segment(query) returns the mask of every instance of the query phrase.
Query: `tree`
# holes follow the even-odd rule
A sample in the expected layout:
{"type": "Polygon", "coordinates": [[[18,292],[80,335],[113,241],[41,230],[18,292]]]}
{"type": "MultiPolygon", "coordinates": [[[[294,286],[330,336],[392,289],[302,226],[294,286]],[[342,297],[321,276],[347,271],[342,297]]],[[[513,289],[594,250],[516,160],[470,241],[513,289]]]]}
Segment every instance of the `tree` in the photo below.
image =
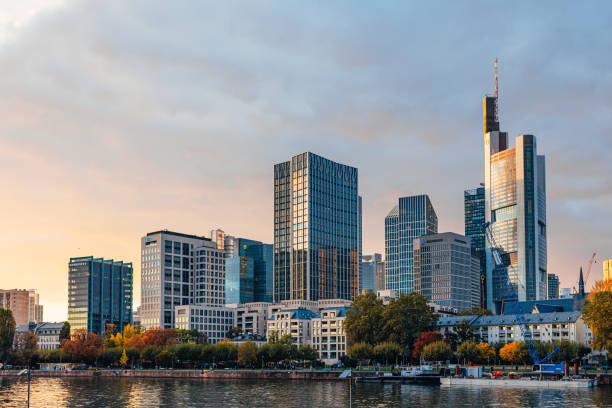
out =
{"type": "Polygon", "coordinates": [[[448,343],[444,341],[437,341],[424,347],[423,354],[424,359],[428,361],[446,361],[451,359],[453,355],[452,349],[448,343]]]}
{"type": "Polygon", "coordinates": [[[232,339],[241,335],[242,334],[242,330],[241,329],[237,327],[232,327],[226,334],[226,338],[231,339],[232,339]]]}
{"type": "Polygon", "coordinates": [[[194,363],[200,359],[201,346],[193,343],[188,343],[186,344],[181,344],[177,345],[175,351],[176,357],[180,362],[184,364],[189,362],[194,363]]]}
{"type": "Polygon", "coordinates": [[[505,345],[500,349],[499,354],[500,358],[510,363],[515,364],[525,364],[530,361],[530,357],[525,342],[510,342],[505,345]]]}
{"type": "Polygon", "coordinates": [[[415,292],[412,292],[407,294],[403,294],[397,299],[392,300],[385,308],[383,314],[383,324],[382,331],[386,340],[399,344],[408,351],[412,346],[415,341],[423,332],[432,331],[436,328],[436,324],[439,316],[431,310],[425,297],[415,292]]]}
{"type": "Polygon", "coordinates": [[[457,359],[460,361],[466,361],[470,364],[477,361],[481,360],[481,353],[479,348],[476,342],[472,341],[466,341],[458,346],[457,351],[457,359]]]}
{"type": "Polygon", "coordinates": [[[347,311],[347,316],[343,325],[349,345],[355,344],[359,342],[365,342],[372,345],[384,339],[381,337],[384,306],[381,299],[377,297],[374,293],[366,293],[355,298],[351,306],[351,309],[347,311]]]}
{"type": "Polygon", "coordinates": [[[70,329],[71,331],[70,323],[66,320],[63,324],[62,328],[59,335],[59,340],[60,344],[63,344],[64,340],[70,340],[70,329]]]}
{"type": "Polygon", "coordinates": [[[142,352],[146,346],[140,334],[133,334],[129,339],[125,341],[125,347],[139,350],[139,352],[142,352]]]}
{"type": "Polygon", "coordinates": [[[424,347],[434,342],[443,340],[443,335],[438,332],[424,332],[416,341],[413,346],[413,350],[412,354],[414,358],[420,358],[422,355],[424,347]]]}
{"type": "Polygon", "coordinates": [[[305,361],[313,362],[318,360],[319,358],[319,353],[316,349],[309,345],[301,345],[297,350],[297,359],[305,361]]]}
{"type": "Polygon", "coordinates": [[[11,310],[0,307],[0,360],[5,362],[7,358],[7,354],[9,350],[12,346],[15,335],[16,324],[11,310]]]}
{"type": "Polygon", "coordinates": [[[589,295],[589,299],[586,300],[582,312],[582,316],[585,323],[590,329],[593,335],[592,344],[594,348],[599,350],[606,349],[608,353],[612,353],[612,291],[605,290],[593,293],[589,295]]]}
{"type": "MultiPolygon", "coordinates": [[[[551,356],[551,359],[556,362],[565,362],[570,363],[581,359],[590,352],[590,348],[576,342],[570,341],[565,339],[561,339],[555,342],[559,350],[559,351],[551,356]]],[[[549,342],[547,349],[552,351],[554,346],[549,342]]]]}
{"type": "Polygon", "coordinates": [[[123,366],[127,365],[128,359],[126,352],[126,349],[124,348],[122,352],[122,354],[119,360],[119,363],[123,366]]]}
{"type": "Polygon", "coordinates": [[[155,362],[159,365],[165,367],[172,367],[176,359],[175,353],[167,349],[164,349],[155,356],[155,362]]]}
{"type": "Polygon", "coordinates": [[[482,309],[479,307],[474,306],[471,310],[465,310],[458,313],[456,314],[459,316],[478,315],[482,315],[491,316],[492,314],[491,310],[487,309],[482,309]]]}
{"type": "Polygon", "coordinates": [[[257,347],[253,341],[247,340],[238,347],[237,354],[238,363],[244,366],[250,367],[254,366],[257,362],[257,347]]]}
{"type": "Polygon", "coordinates": [[[128,324],[124,326],[123,333],[122,335],[125,341],[129,340],[132,336],[136,334],[136,332],[134,328],[129,324],[128,324]]]}
{"type": "Polygon", "coordinates": [[[145,332],[142,336],[143,342],[147,345],[152,345],[160,347],[169,345],[176,344],[177,336],[174,329],[165,329],[153,328],[145,331],[145,332]]]}
{"type": "Polygon", "coordinates": [[[120,361],[122,354],[122,349],[115,347],[111,348],[105,348],[100,354],[99,358],[103,366],[111,366],[120,361]]]}
{"type": "Polygon", "coordinates": [[[374,355],[378,361],[387,365],[391,362],[397,364],[398,358],[402,358],[403,351],[402,347],[398,344],[393,342],[384,342],[376,345],[373,350],[374,355]]]}
{"type": "Polygon", "coordinates": [[[151,364],[155,363],[157,355],[161,352],[160,348],[156,346],[146,346],[142,352],[141,355],[141,359],[145,362],[151,364]]]}
{"type": "Polygon", "coordinates": [[[469,341],[480,342],[480,336],[476,332],[476,328],[470,325],[467,319],[456,324],[446,335],[447,338],[450,342],[453,348],[455,348],[460,344],[464,342],[469,341]]]}
{"type": "Polygon", "coordinates": [[[137,362],[140,358],[141,357],[141,353],[139,349],[135,348],[127,348],[125,349],[127,357],[129,361],[132,365],[137,362]]]}
{"type": "Polygon", "coordinates": [[[205,363],[213,363],[215,358],[215,345],[211,344],[206,344],[202,346],[200,353],[200,361],[204,362],[205,363]]]}
{"type": "Polygon", "coordinates": [[[352,368],[356,368],[359,362],[357,360],[353,359],[347,355],[344,355],[340,356],[339,361],[342,363],[343,367],[352,368]]]}
{"type": "Polygon", "coordinates": [[[184,329],[173,329],[175,333],[177,340],[181,343],[188,343],[205,344],[207,341],[207,336],[203,333],[199,332],[196,328],[188,330],[184,329]]]}
{"type": "Polygon", "coordinates": [[[229,362],[237,360],[237,347],[231,342],[227,342],[221,341],[215,345],[215,357],[217,362],[229,362]]]}
{"type": "Polygon", "coordinates": [[[37,354],[38,346],[38,337],[31,331],[24,332],[18,333],[15,337],[13,348],[14,348],[16,358],[19,363],[24,365],[28,365],[33,362],[35,362],[38,356],[37,354]]]}
{"type": "Polygon", "coordinates": [[[488,365],[491,359],[495,359],[496,355],[496,352],[494,347],[485,342],[482,342],[478,344],[478,348],[480,353],[480,361],[485,362],[486,362],[488,365]]]}
{"type": "Polygon", "coordinates": [[[85,329],[77,329],[71,334],[71,339],[64,342],[63,349],[67,354],[69,354],[74,362],[92,363],[97,358],[101,351],[102,347],[102,338],[97,334],[89,332],[85,329]]]}
{"type": "Polygon", "coordinates": [[[373,346],[366,342],[360,342],[354,344],[348,348],[347,353],[350,358],[357,360],[361,362],[368,360],[374,357],[374,351],[373,346]]]}

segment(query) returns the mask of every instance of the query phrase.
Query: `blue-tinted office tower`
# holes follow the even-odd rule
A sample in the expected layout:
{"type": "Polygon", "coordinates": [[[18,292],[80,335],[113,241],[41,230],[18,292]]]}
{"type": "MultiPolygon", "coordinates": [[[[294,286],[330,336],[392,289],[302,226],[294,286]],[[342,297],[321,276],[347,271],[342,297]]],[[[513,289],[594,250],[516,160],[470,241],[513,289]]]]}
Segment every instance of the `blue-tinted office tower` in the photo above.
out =
{"type": "Polygon", "coordinates": [[[361,252],[360,237],[361,226],[358,190],[358,168],[337,163],[312,153],[307,152],[294,156],[291,160],[274,165],[274,301],[294,299],[316,300],[337,298],[351,299],[358,294],[358,277],[361,252]]]}
{"type": "Polygon", "coordinates": [[[71,330],[83,329],[100,334],[104,332],[108,324],[112,324],[121,331],[125,325],[132,323],[133,269],[131,263],[127,263],[89,256],[83,257],[71,258],[69,264],[68,287],[68,320],[71,326],[71,330]]]}
{"type": "Polygon", "coordinates": [[[231,241],[233,245],[228,245],[226,249],[226,285],[225,294],[227,303],[273,302],[273,245],[242,238],[226,237],[225,242],[231,241]]]}
{"type": "Polygon", "coordinates": [[[426,194],[407,197],[400,197],[398,204],[389,213],[385,219],[385,273],[386,289],[395,290],[397,294],[404,294],[414,291],[413,266],[413,239],[426,235],[438,233],[438,219],[430,200],[426,194]]]}
{"type": "Polygon", "coordinates": [[[483,186],[478,188],[466,190],[464,192],[465,235],[470,241],[472,254],[478,258],[480,262],[480,272],[479,276],[480,296],[480,300],[486,300],[486,286],[485,282],[486,274],[485,239],[482,227],[485,221],[485,190],[483,186]]]}

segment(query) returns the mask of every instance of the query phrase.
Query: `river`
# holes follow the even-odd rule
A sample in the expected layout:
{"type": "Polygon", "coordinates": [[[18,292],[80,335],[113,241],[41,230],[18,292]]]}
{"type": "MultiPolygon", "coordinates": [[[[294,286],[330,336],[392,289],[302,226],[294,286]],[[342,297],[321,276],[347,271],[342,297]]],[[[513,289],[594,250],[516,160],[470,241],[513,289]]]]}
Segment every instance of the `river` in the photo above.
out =
{"type": "MultiPolygon", "coordinates": [[[[326,407],[348,407],[349,401],[348,383],[325,381],[244,381],[185,379],[101,378],[33,378],[31,385],[31,407],[225,407],[285,407],[289,408],[326,407]]],[[[357,384],[353,389],[353,407],[473,407],[486,406],[519,408],[531,406],[544,407],[601,407],[612,406],[612,386],[600,386],[593,389],[569,390],[467,388],[392,384],[357,384]]],[[[0,377],[0,407],[24,407],[27,396],[27,379],[23,377],[0,377]]]]}

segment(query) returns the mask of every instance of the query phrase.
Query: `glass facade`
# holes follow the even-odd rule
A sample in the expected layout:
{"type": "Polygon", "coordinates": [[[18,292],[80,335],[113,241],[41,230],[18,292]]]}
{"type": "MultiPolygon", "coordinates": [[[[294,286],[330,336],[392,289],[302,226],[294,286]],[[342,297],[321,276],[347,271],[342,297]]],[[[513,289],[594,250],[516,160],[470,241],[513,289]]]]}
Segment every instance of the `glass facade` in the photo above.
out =
{"type": "Polygon", "coordinates": [[[226,267],[225,296],[225,304],[240,303],[249,303],[254,301],[254,264],[253,259],[245,256],[235,256],[225,259],[226,267]]]}
{"type": "Polygon", "coordinates": [[[485,243],[485,236],[482,228],[485,221],[485,190],[483,186],[478,188],[465,190],[464,194],[465,237],[469,238],[472,252],[479,260],[480,264],[480,295],[481,299],[486,299],[486,284],[485,286],[486,272],[485,243]]]}
{"type": "Polygon", "coordinates": [[[425,235],[438,233],[438,218],[427,194],[414,196],[400,198],[398,203],[385,218],[385,273],[386,289],[395,290],[397,294],[404,294],[414,291],[413,272],[413,243],[415,239],[425,235]]]}
{"type": "Polygon", "coordinates": [[[358,172],[356,168],[337,163],[308,152],[295,156],[289,161],[274,166],[274,300],[302,299],[313,300],[334,298],[351,299],[358,293],[358,276],[361,251],[360,244],[361,225],[358,190],[358,172]]]}
{"type": "Polygon", "coordinates": [[[370,291],[376,293],[377,289],[377,278],[378,266],[382,261],[382,255],[376,253],[372,255],[362,255],[362,261],[360,266],[359,289],[360,294],[363,290],[370,291]]]}
{"type": "Polygon", "coordinates": [[[133,271],[131,263],[124,263],[120,261],[106,260],[102,258],[81,257],[70,259],[68,285],[68,320],[71,325],[71,329],[86,329],[91,332],[100,334],[104,332],[108,324],[112,324],[122,331],[124,326],[132,323],[132,293],[133,271]]]}
{"type": "Polygon", "coordinates": [[[480,306],[480,260],[472,253],[468,238],[452,233],[441,233],[414,239],[414,281],[415,291],[423,295],[429,301],[441,306],[453,307],[460,311],[467,310],[480,306]]]}
{"type": "Polygon", "coordinates": [[[548,289],[547,287],[548,294],[548,299],[555,299],[559,298],[559,279],[557,275],[553,274],[548,274],[547,277],[547,281],[548,289]]]}

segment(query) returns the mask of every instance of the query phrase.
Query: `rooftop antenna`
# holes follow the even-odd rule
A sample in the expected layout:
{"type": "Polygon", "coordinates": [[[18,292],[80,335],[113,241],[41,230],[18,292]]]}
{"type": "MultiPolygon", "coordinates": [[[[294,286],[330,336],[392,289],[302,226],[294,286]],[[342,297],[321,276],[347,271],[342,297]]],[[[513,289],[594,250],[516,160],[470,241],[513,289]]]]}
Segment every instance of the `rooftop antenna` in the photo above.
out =
{"type": "Polygon", "coordinates": [[[495,70],[494,68],[495,77],[494,75],[495,81],[495,90],[494,97],[497,98],[498,96],[498,60],[496,57],[495,62],[495,70]]]}

